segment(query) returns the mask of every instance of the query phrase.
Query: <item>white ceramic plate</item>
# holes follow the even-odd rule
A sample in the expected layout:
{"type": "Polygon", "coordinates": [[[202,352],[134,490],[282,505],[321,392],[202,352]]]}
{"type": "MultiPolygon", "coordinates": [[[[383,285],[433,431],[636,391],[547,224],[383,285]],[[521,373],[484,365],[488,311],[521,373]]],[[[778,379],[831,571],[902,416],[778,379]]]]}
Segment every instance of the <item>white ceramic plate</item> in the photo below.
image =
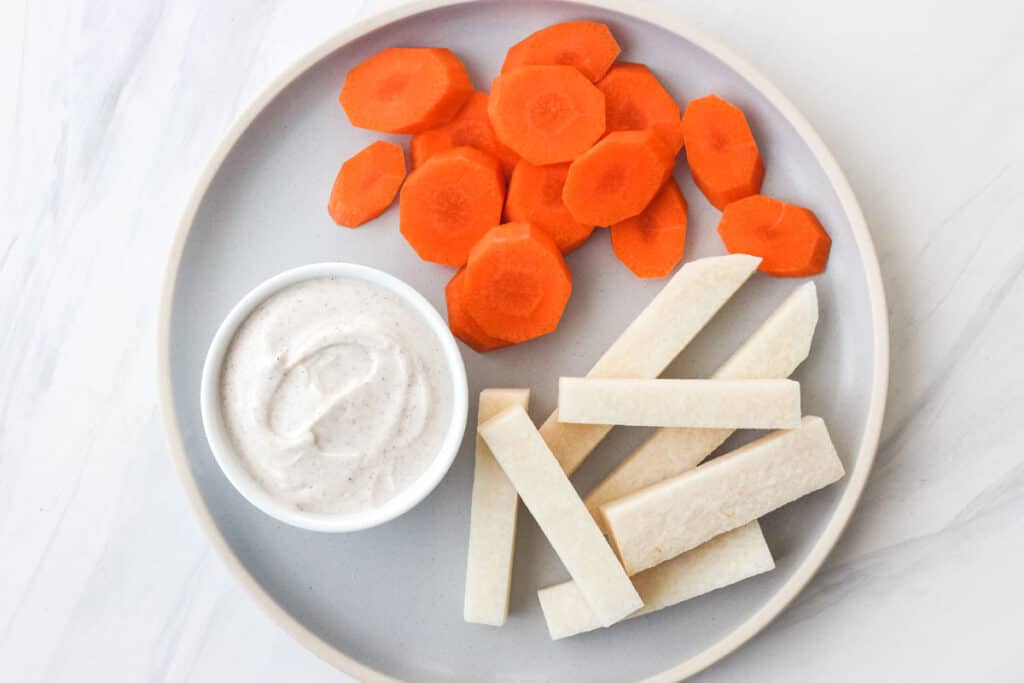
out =
{"type": "MultiPolygon", "coordinates": [[[[886,311],[877,262],[860,210],[840,170],[810,125],[773,87],[740,60],[675,17],[625,1],[570,2],[544,1],[462,3],[457,0],[429,0],[365,21],[316,48],[269,87],[233,125],[197,183],[168,263],[160,332],[162,399],[173,454],[197,514],[225,562],[277,622],[326,661],[365,680],[582,681],[679,680],[725,656],[770,622],[809,580],[837,540],[862,490],[874,456],[885,400],[888,364],[886,311]],[[291,528],[262,514],[232,489],[209,453],[200,420],[199,385],[204,353],[222,317],[256,283],[289,267],[332,259],[366,264],[400,276],[443,311],[443,287],[452,271],[420,261],[397,232],[397,210],[354,232],[333,226],[324,205],[339,163],[377,136],[349,125],[335,100],[346,69],[385,46],[442,44],[464,58],[478,87],[486,90],[509,45],[541,26],[578,17],[610,23],[628,60],[648,63],[680,102],[714,91],[739,104],[746,111],[767,163],[766,193],[811,206],[835,240],[827,273],[818,278],[822,315],[811,357],[799,371],[806,411],[826,418],[849,475],[840,483],[766,517],[763,527],[778,565],[775,571],[666,611],[557,643],[548,639],[534,591],[567,578],[564,570],[526,513],[518,537],[510,622],[501,630],[464,624],[461,615],[472,463],[470,438],[439,488],[410,514],[374,530],[333,536],[291,528]]],[[[604,230],[568,259],[575,276],[574,293],[559,331],[538,341],[481,356],[463,347],[472,396],[486,386],[532,386],[532,415],[544,418],[555,403],[557,375],[582,375],[661,285],[636,279],[614,259],[604,230]]],[[[669,376],[701,376],[716,367],[799,282],[756,276],[669,369],[669,376]]],[[[686,259],[724,252],[715,231],[718,213],[703,200],[682,164],[677,174],[691,207],[686,259]]],[[[573,478],[584,493],[647,433],[645,429],[616,429],[573,478]]]]}

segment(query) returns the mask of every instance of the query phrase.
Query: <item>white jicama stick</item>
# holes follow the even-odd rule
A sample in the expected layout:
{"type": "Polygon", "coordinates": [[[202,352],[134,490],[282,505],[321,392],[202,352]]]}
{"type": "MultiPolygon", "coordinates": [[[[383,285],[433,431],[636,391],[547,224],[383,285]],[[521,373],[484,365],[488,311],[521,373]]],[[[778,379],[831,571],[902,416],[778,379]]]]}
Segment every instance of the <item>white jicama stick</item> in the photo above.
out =
{"type": "MultiPolygon", "coordinates": [[[[465,622],[502,626],[507,619],[518,502],[518,495],[479,433],[476,437],[474,476],[472,494],[464,606],[464,618],[465,622]]],[[[478,408],[478,424],[482,424],[502,411],[514,406],[528,407],[529,389],[486,389],[480,392],[478,408]]]]}
{"type": "MultiPolygon", "coordinates": [[[[736,254],[697,260],[684,265],[608,349],[588,373],[587,377],[653,378],[659,375],[757,269],[761,259],[752,256],[736,254]]],[[[606,425],[583,425],[560,422],[557,409],[542,425],[540,433],[566,473],[572,474],[613,427],[606,425]]]]}
{"type": "Polygon", "coordinates": [[[822,419],[818,417],[805,417],[798,429],[775,432],[687,472],[600,507],[612,540],[628,573],[635,574],[668,560],[718,535],[754,520],[784,505],[840,479],[845,473],[822,419]]]}
{"type": "Polygon", "coordinates": [[[787,377],[808,357],[819,316],[817,292],[814,282],[808,282],[796,289],[751,336],[712,376],[718,379],[770,379],[787,377]]]}
{"type": "MultiPolygon", "coordinates": [[[[771,379],[787,377],[807,358],[818,319],[818,301],[814,282],[808,282],[795,290],[769,317],[758,329],[712,376],[717,379],[771,379]]],[[[605,503],[625,496],[645,487],[694,468],[716,449],[734,432],[730,429],[659,428],[585,497],[584,502],[601,526],[604,520],[598,513],[599,507],[605,503]]]]}
{"type": "Polygon", "coordinates": [[[569,480],[523,409],[515,406],[479,426],[479,432],[574,580],[599,621],[604,625],[610,625],[642,607],[643,603],[608,543],[586,509],[569,480]]]}
{"type": "Polygon", "coordinates": [[[562,377],[559,386],[559,414],[562,421],[589,424],[671,427],[752,429],[793,428],[799,426],[801,413],[799,383],[786,379],[750,380],[653,379],[649,380],[572,378],[562,377]]]}
{"type": "MultiPolygon", "coordinates": [[[[775,565],[759,525],[755,521],[718,536],[704,544],[659,565],[638,574],[632,579],[644,603],[644,607],[628,616],[629,619],[660,610],[773,569],[775,565]]],[[[539,590],[538,595],[551,638],[560,639],[602,627],[574,581],[569,581],[539,590]]]]}
{"type": "Polygon", "coordinates": [[[584,502],[603,531],[607,532],[604,518],[600,513],[600,507],[608,502],[622,498],[630,494],[694,468],[723,443],[735,430],[729,429],[674,428],[667,427],[658,429],[634,451],[584,498],[584,502]]]}

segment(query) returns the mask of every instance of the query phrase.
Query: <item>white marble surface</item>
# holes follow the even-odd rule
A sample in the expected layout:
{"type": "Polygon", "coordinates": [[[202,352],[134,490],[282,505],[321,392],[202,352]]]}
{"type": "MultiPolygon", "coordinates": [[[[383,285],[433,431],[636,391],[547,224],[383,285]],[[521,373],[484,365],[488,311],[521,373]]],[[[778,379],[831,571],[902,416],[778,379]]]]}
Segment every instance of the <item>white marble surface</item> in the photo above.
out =
{"type": "MultiPolygon", "coordinates": [[[[229,577],[192,518],[167,453],[156,402],[155,327],[159,282],[175,223],[195,174],[235,113],[291,59],[358,16],[394,2],[243,0],[4,0],[0,5],[0,663],[0,681],[337,681],[340,676],[289,639],[229,577]]],[[[1017,1],[823,3],[806,1],[662,0],[757,64],[815,123],[845,169],[864,207],[882,260],[892,323],[893,361],[891,396],[878,462],[858,512],[827,567],[782,618],[738,653],[700,677],[700,681],[943,680],[1019,681],[1024,674],[1019,616],[1024,600],[1024,340],[1020,331],[1024,300],[1024,15],[1017,1]]]]}

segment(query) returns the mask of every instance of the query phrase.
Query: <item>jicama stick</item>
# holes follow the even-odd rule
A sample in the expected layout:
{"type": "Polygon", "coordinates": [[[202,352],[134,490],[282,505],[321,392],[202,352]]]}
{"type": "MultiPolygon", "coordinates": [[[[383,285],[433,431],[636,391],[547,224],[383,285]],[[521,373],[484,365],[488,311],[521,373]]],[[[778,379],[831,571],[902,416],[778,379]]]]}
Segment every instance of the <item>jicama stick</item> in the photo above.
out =
{"type": "MultiPolygon", "coordinates": [[[[771,379],[788,377],[808,356],[818,317],[818,303],[814,282],[808,282],[795,290],[769,317],[758,329],[712,376],[717,379],[771,379]]],[[[601,526],[604,520],[598,513],[599,507],[605,503],[624,496],[695,467],[724,442],[734,431],[730,429],[663,428],[657,430],[586,496],[584,502],[601,526]]]]}
{"type": "Polygon", "coordinates": [[[647,380],[562,377],[560,381],[559,396],[559,414],[562,421],[575,423],[665,427],[755,429],[794,428],[799,426],[801,413],[799,384],[787,379],[755,380],[652,379],[647,380]]]}
{"type": "MultiPolygon", "coordinates": [[[[502,626],[507,619],[518,502],[518,495],[479,433],[476,437],[475,464],[471,506],[464,607],[464,621],[496,626],[502,626]]],[[[485,389],[480,394],[478,408],[478,424],[482,424],[502,411],[514,406],[527,407],[529,398],[529,389],[485,389]]]]}
{"type": "MultiPolygon", "coordinates": [[[[688,344],[759,266],[759,259],[739,254],[701,259],[685,264],[609,348],[588,373],[587,377],[656,378],[688,344]]],[[[540,433],[566,473],[572,474],[612,428],[607,425],[580,425],[560,422],[557,409],[542,425],[540,433]]]]}
{"type": "Polygon", "coordinates": [[[611,625],[641,607],[643,603],[601,532],[587,511],[580,498],[522,407],[513,407],[479,426],[480,433],[584,596],[602,625],[611,625]]]}
{"type": "Polygon", "coordinates": [[[759,518],[777,508],[836,481],[843,476],[844,470],[821,417],[805,417],[797,430],[775,432],[685,473],[604,505],[600,508],[612,540],[628,573],[635,574],[668,560],[720,534],[759,518]]]}
{"type": "MultiPolygon", "coordinates": [[[[775,565],[758,523],[754,521],[718,536],[704,544],[636,575],[632,580],[644,603],[643,607],[626,618],[631,619],[671,606],[773,569],[775,565]]],[[[600,624],[575,582],[569,581],[539,590],[538,595],[551,638],[559,639],[600,628],[600,624]]]]}

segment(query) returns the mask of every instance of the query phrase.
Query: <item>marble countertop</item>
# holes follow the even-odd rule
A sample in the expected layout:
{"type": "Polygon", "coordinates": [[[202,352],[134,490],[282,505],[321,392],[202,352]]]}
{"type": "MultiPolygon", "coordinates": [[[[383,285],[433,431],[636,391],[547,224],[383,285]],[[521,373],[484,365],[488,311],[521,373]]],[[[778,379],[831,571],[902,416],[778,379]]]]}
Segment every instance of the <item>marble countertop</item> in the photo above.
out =
{"type": "MultiPolygon", "coordinates": [[[[160,279],[176,221],[198,169],[237,111],[294,58],[356,17],[395,2],[243,0],[8,0],[0,5],[0,397],[0,675],[4,681],[338,681],[340,676],[277,628],[226,572],[192,517],[167,452],[156,399],[155,326],[160,279]]],[[[1024,14],[1017,3],[989,0],[971,3],[875,0],[845,4],[806,1],[662,0],[758,66],[813,121],[847,173],[874,234],[889,299],[893,356],[889,407],[876,467],[853,522],[822,572],[782,617],[743,649],[698,678],[703,682],[840,680],[1021,681],[1019,610],[1024,606],[1024,386],[1024,116],[1024,14]]]]}

